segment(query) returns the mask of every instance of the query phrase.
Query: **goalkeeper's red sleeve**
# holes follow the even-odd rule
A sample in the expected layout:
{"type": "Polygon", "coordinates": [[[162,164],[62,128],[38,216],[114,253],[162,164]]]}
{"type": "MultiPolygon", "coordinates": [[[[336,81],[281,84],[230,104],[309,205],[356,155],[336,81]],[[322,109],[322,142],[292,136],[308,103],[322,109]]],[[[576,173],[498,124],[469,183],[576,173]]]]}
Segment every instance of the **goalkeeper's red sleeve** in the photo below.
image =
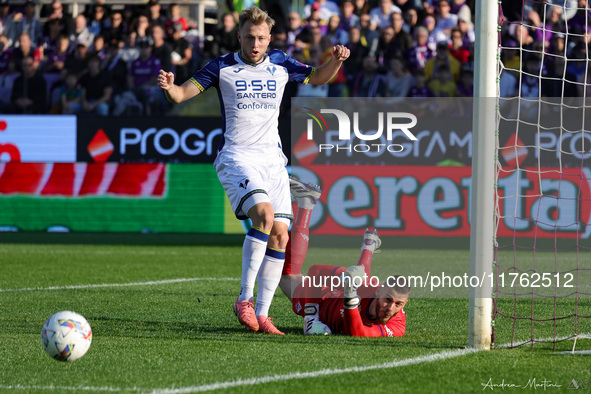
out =
{"type": "Polygon", "coordinates": [[[352,309],[348,309],[344,308],[344,322],[345,334],[347,335],[359,337],[380,337],[384,336],[393,337],[401,337],[405,334],[406,328],[406,319],[404,310],[402,310],[389,320],[386,325],[378,324],[364,325],[358,308],[352,309]]]}
{"type": "Polygon", "coordinates": [[[358,308],[350,309],[344,308],[344,322],[345,334],[348,335],[358,337],[379,337],[383,336],[383,330],[376,325],[366,326],[364,325],[358,308]]]}

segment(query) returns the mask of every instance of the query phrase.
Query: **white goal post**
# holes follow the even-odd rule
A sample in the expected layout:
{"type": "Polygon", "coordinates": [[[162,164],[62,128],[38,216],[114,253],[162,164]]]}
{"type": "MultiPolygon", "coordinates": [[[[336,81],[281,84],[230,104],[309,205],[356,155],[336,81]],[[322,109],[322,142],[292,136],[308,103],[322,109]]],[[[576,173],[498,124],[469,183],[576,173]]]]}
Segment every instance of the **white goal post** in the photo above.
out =
{"type": "MultiPolygon", "coordinates": [[[[497,29],[499,5],[498,1],[476,1],[475,18],[474,89],[474,104],[472,161],[470,260],[470,276],[482,277],[484,273],[488,274],[493,272],[494,247],[494,195],[496,136],[497,121],[496,116],[498,39],[499,33],[497,29]]],[[[491,349],[492,286],[489,281],[484,281],[489,283],[484,284],[479,288],[470,288],[469,301],[469,332],[468,347],[480,349],[491,349]]]]}

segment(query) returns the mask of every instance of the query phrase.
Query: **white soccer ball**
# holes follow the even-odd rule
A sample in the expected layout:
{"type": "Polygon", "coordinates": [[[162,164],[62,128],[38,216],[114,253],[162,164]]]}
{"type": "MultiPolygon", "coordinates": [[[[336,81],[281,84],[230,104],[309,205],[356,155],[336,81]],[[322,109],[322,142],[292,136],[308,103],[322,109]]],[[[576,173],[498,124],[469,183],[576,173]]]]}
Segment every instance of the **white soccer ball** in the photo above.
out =
{"type": "Polygon", "coordinates": [[[62,311],[55,314],[48,319],[44,325],[41,332],[41,340],[43,348],[49,356],[59,361],[74,361],[84,356],[91,344],[92,338],[92,331],[90,326],[86,319],[81,315],[71,311],[62,311]]]}

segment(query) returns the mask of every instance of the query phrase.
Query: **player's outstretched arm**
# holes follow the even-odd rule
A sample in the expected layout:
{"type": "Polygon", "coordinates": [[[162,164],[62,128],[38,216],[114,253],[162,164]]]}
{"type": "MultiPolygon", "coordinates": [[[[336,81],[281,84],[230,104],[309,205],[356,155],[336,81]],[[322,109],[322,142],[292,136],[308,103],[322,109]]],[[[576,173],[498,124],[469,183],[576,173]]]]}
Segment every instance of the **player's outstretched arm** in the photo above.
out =
{"type": "Polygon", "coordinates": [[[344,308],[344,330],[346,335],[358,337],[379,337],[386,336],[384,330],[380,327],[384,327],[380,324],[376,324],[369,326],[365,326],[361,317],[359,309],[355,308],[354,309],[350,309],[344,308]]]}
{"type": "Polygon", "coordinates": [[[310,78],[309,83],[316,85],[321,85],[325,84],[329,82],[335,77],[343,62],[348,58],[350,54],[350,50],[346,47],[341,45],[337,45],[333,47],[331,60],[317,68],[313,76],[310,78]]]}
{"type": "Polygon", "coordinates": [[[189,99],[199,94],[201,91],[198,87],[189,80],[183,83],[181,86],[174,84],[174,74],[171,72],[165,72],[164,70],[160,70],[157,81],[158,86],[163,89],[167,100],[173,103],[180,103],[189,99]]]}
{"type": "Polygon", "coordinates": [[[357,293],[357,288],[365,282],[366,278],[365,271],[363,266],[353,266],[344,272],[342,277],[344,294],[343,304],[344,308],[344,329],[346,335],[361,337],[379,337],[383,335],[379,327],[375,326],[367,327],[364,325],[358,308],[361,300],[357,293]]]}

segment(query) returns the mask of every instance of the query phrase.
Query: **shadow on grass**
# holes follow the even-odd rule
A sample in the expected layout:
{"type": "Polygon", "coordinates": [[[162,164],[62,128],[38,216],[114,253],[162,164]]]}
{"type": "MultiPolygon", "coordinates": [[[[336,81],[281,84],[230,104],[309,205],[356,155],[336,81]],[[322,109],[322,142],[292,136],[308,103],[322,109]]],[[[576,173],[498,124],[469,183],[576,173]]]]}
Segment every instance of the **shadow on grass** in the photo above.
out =
{"type": "Polygon", "coordinates": [[[236,322],[220,321],[218,326],[211,323],[202,324],[198,322],[158,321],[123,319],[96,316],[91,318],[96,324],[95,335],[132,338],[179,339],[186,339],[198,341],[217,342],[271,343],[288,345],[299,344],[307,346],[314,345],[320,346],[325,345],[340,345],[366,347],[371,344],[372,347],[379,347],[396,348],[401,350],[414,348],[448,350],[452,348],[460,348],[464,346],[458,343],[428,342],[402,338],[356,338],[343,335],[317,336],[304,336],[301,327],[279,327],[287,336],[282,336],[251,332],[247,330],[236,322]]]}

